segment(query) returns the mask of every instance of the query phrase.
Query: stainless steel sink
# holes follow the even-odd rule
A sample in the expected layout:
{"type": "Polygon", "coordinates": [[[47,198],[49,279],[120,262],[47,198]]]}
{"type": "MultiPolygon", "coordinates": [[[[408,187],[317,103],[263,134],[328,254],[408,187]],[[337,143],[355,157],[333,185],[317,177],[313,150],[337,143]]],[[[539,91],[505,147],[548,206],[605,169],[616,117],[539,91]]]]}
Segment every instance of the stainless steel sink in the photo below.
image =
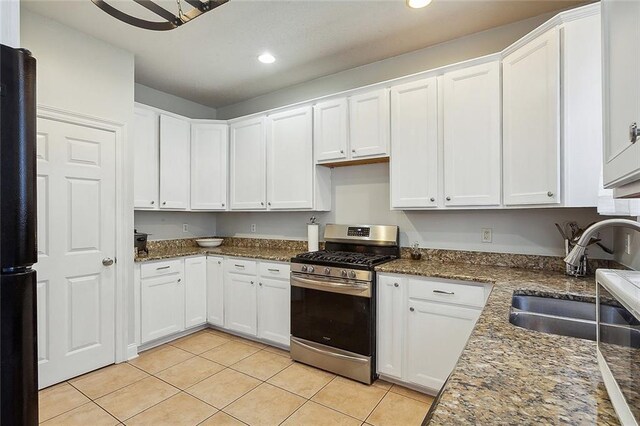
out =
{"type": "MultiPolygon", "coordinates": [[[[596,307],[595,303],[537,296],[521,295],[515,294],[512,299],[509,321],[516,326],[536,331],[591,340],[596,341],[596,307]]],[[[637,327],[640,323],[624,309],[615,306],[601,305],[602,339],[608,343],[629,345],[629,325],[637,327]]],[[[631,347],[640,348],[640,329],[634,329],[631,338],[631,347]]]]}

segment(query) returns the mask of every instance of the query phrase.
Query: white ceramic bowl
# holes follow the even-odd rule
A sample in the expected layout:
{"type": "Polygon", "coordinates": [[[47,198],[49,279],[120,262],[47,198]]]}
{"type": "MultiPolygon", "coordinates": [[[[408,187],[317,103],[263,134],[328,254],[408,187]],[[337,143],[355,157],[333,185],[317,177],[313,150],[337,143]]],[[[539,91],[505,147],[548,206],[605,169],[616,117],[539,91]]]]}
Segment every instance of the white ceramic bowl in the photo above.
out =
{"type": "Polygon", "coordinates": [[[199,246],[202,247],[208,248],[220,246],[222,244],[223,240],[222,238],[208,238],[204,239],[197,239],[196,241],[199,246]]]}

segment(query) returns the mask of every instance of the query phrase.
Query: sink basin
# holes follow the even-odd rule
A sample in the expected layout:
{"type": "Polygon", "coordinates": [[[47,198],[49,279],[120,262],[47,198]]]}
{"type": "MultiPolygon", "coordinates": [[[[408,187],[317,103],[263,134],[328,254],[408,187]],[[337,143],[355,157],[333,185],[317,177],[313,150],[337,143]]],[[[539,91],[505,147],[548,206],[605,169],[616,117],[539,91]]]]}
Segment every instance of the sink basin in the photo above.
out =
{"type": "MultiPolygon", "coordinates": [[[[509,321],[516,326],[540,332],[592,340],[596,341],[596,303],[526,295],[513,295],[509,321]]],[[[629,345],[629,326],[635,327],[631,331],[631,347],[640,348],[640,323],[624,309],[615,306],[601,305],[601,327],[602,339],[608,343],[629,345]]]]}

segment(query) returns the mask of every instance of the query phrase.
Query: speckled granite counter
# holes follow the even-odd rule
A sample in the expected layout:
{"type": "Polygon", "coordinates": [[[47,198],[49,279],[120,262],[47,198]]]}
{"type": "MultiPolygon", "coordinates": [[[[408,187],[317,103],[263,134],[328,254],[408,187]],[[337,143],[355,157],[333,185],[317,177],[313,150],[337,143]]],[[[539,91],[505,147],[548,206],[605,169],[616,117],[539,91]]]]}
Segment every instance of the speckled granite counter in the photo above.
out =
{"type": "Polygon", "coordinates": [[[512,268],[401,259],[377,267],[378,272],[397,273],[494,283],[493,289],[464,351],[443,390],[429,420],[428,425],[497,424],[594,424],[612,425],[619,424],[605,390],[597,364],[595,342],[536,332],[513,326],[508,320],[513,291],[533,294],[552,293],[558,297],[594,298],[595,292],[594,277],[575,279],[556,272],[546,272],[512,268]]]}

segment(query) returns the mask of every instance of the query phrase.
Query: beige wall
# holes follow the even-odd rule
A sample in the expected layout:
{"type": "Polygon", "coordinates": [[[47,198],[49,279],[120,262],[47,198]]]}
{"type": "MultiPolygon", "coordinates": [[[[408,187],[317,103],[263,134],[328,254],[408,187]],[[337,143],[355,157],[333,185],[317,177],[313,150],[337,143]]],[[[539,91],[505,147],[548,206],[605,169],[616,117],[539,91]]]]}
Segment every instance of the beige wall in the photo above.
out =
{"type": "MultiPolygon", "coordinates": [[[[635,270],[640,270],[640,233],[633,230],[622,228],[616,228],[614,235],[615,243],[614,252],[615,250],[614,258],[622,264],[635,270]],[[626,254],[625,249],[626,234],[629,234],[631,239],[630,250],[630,254],[626,254]]],[[[638,216],[637,220],[640,220],[638,216]]]]}
{"type": "Polygon", "coordinates": [[[323,77],[261,96],[217,109],[217,119],[229,119],[323,96],[427,70],[500,51],[554,15],[548,14],[481,32],[419,50],[323,77]]]}

